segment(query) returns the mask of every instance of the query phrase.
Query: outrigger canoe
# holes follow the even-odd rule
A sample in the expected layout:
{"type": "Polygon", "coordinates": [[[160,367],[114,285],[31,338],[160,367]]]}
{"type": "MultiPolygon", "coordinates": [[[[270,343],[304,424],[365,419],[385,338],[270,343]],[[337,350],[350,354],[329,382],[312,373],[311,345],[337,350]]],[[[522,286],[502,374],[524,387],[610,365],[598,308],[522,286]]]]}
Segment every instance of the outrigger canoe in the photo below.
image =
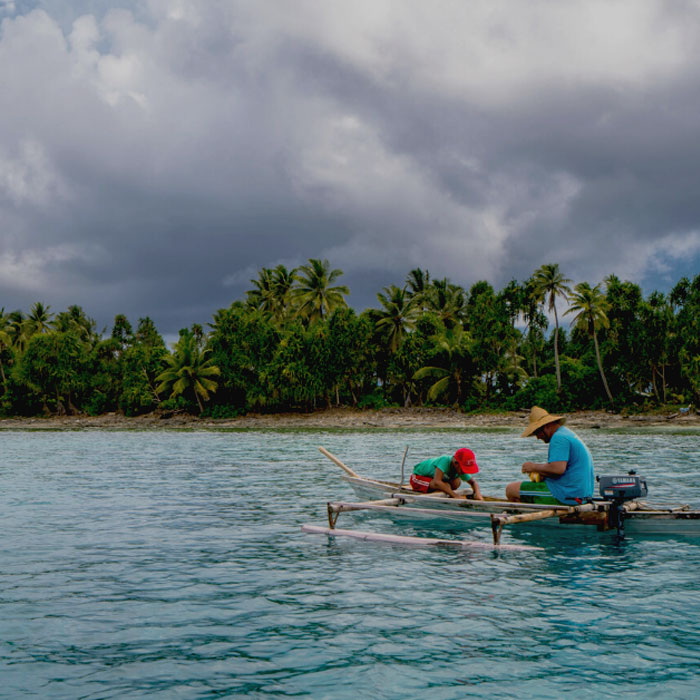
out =
{"type": "Polygon", "coordinates": [[[483,501],[469,499],[453,499],[442,493],[421,494],[400,483],[361,476],[324,448],[319,446],[320,451],[343,470],[342,479],[348,483],[361,500],[357,502],[339,501],[327,503],[329,531],[334,530],[338,516],[342,513],[354,511],[370,511],[394,516],[457,521],[466,526],[491,526],[495,545],[499,545],[503,527],[523,523],[550,527],[571,526],[582,526],[594,531],[612,531],[621,537],[627,534],[652,534],[700,537],[700,510],[691,509],[688,504],[652,504],[638,497],[647,493],[645,480],[638,476],[600,477],[601,497],[575,507],[514,503],[501,498],[485,496],[483,501]]]}

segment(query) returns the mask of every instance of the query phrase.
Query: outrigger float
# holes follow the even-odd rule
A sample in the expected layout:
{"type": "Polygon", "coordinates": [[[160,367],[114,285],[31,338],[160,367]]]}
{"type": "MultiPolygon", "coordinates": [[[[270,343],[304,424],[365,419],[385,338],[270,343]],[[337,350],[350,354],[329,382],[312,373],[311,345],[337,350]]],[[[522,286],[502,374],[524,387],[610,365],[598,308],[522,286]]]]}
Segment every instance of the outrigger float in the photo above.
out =
{"type": "Polygon", "coordinates": [[[501,537],[504,527],[526,523],[551,527],[580,526],[601,532],[611,531],[621,540],[626,533],[700,537],[700,510],[692,510],[688,504],[651,504],[641,499],[647,495],[646,479],[632,473],[620,476],[602,476],[598,478],[600,497],[573,507],[515,503],[486,495],[483,501],[468,499],[453,499],[442,493],[421,494],[403,485],[403,462],[401,483],[362,477],[324,448],[319,446],[320,452],[346,472],[342,477],[362,500],[357,502],[340,501],[327,503],[328,528],[306,525],[302,529],[307,532],[418,546],[449,546],[465,548],[538,549],[530,546],[501,544],[501,537]],[[354,511],[369,511],[395,516],[428,519],[445,519],[459,522],[467,526],[490,525],[494,544],[456,540],[434,540],[337,529],[335,525],[340,514],[354,511]]]}

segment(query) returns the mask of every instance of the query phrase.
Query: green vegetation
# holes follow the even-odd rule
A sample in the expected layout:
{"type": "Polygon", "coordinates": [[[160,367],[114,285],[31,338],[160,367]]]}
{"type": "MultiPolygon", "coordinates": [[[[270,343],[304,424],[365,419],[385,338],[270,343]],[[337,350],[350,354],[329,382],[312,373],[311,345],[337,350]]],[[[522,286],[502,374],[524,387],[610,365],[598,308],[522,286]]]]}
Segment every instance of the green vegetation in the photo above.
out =
{"type": "Polygon", "coordinates": [[[139,319],[135,332],[126,316],[117,315],[111,333],[99,332],[79,305],[55,314],[48,305],[38,301],[28,312],[0,310],[0,414],[6,416],[48,414],[120,412],[130,416],[161,408],[225,418],[253,411],[293,411],[343,405],[367,407],[438,405],[458,407],[466,411],[513,410],[539,404],[553,412],[605,408],[630,411],[654,411],[665,405],[700,404],[700,275],[691,281],[683,277],[667,295],[654,290],[646,299],[637,285],[610,275],[603,284],[578,283],[572,290],[557,264],[544,264],[522,283],[513,280],[500,292],[483,280],[466,290],[446,279],[436,280],[419,268],[410,271],[402,287],[391,284],[377,293],[378,306],[358,314],[345,303],[349,288],[337,283],[343,273],[324,260],[312,259],[298,269],[262,268],[245,297],[214,313],[210,323],[181,330],[178,342],[169,351],[150,318],[139,319]],[[557,303],[566,302],[573,322],[570,329],[560,327],[557,303]]]}

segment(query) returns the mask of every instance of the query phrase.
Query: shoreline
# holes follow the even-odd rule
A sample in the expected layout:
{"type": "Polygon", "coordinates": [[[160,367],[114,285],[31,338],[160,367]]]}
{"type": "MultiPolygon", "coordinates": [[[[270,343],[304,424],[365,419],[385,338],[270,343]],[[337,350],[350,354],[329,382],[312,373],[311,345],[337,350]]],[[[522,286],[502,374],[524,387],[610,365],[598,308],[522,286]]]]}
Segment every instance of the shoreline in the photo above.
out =
{"type": "MultiPolygon", "coordinates": [[[[347,408],[332,408],[305,413],[253,414],[227,419],[201,418],[186,414],[156,412],[140,416],[128,417],[115,413],[93,416],[61,416],[0,419],[0,430],[186,430],[275,429],[394,429],[409,428],[438,429],[523,428],[527,423],[528,410],[501,413],[467,414],[449,408],[390,408],[374,410],[347,408]]],[[[567,425],[573,429],[623,429],[642,428],[700,429],[700,415],[694,412],[686,414],[642,414],[629,416],[598,411],[581,411],[565,415],[567,425]]]]}

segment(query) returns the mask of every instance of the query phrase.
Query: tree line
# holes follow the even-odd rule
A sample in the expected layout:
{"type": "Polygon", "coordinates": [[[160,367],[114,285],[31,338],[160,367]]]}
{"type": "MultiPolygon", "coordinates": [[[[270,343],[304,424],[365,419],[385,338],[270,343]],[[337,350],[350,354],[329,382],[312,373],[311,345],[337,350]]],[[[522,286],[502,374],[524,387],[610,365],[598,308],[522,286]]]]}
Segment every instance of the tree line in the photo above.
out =
{"type": "Polygon", "coordinates": [[[208,324],[182,329],[173,348],[169,349],[150,318],[140,318],[135,328],[124,315],[117,315],[110,333],[97,331],[95,322],[77,304],[55,315],[48,306],[38,301],[29,312],[0,310],[0,411],[2,415],[145,413],[156,409],[179,410],[215,417],[229,417],[249,412],[308,410],[344,405],[372,408],[391,406],[451,406],[467,411],[512,410],[538,404],[556,412],[585,409],[646,410],[669,404],[697,403],[700,398],[700,277],[681,279],[668,294],[655,291],[645,297],[639,286],[611,275],[602,284],[571,284],[556,264],[544,264],[523,282],[512,281],[499,291],[483,280],[467,289],[418,268],[410,271],[402,287],[392,284],[377,294],[378,306],[357,313],[345,302],[350,289],[338,282],[343,273],[324,260],[312,259],[298,268],[262,268],[245,297],[216,312],[208,324]],[[571,322],[568,328],[561,326],[565,315],[571,322]]]}

